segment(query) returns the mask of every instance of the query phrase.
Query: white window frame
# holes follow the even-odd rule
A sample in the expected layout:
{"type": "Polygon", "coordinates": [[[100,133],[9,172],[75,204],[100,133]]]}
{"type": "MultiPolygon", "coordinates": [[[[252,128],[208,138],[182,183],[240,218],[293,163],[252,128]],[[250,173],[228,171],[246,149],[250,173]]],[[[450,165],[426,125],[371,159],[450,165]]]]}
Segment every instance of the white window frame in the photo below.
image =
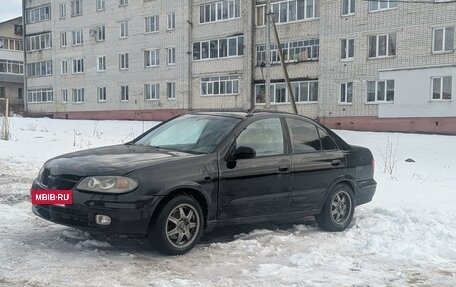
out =
{"type": "MultiPolygon", "coordinates": [[[[309,80],[307,81],[295,81],[291,82],[292,88],[295,89],[298,88],[299,92],[297,96],[294,89],[293,96],[296,98],[295,102],[301,104],[314,104],[318,103],[320,95],[319,94],[319,80],[309,80]],[[316,96],[313,92],[316,84],[316,96]],[[316,100],[313,99],[316,97],[316,100]],[[305,92],[305,94],[302,93],[305,92]]],[[[271,83],[271,99],[270,103],[276,105],[286,104],[290,104],[289,94],[287,84],[284,82],[280,82],[276,83],[271,83]],[[278,96],[277,93],[277,87],[279,86],[285,89],[285,101],[277,101],[278,96]]],[[[265,105],[265,102],[257,102],[258,89],[265,85],[264,83],[255,84],[255,101],[257,105],[265,105]]]]}
{"type": "Polygon", "coordinates": [[[97,56],[96,61],[97,72],[105,72],[106,70],[106,56],[97,56]]]}
{"type": "Polygon", "coordinates": [[[77,104],[83,104],[85,101],[85,89],[83,88],[73,88],[72,91],[72,103],[77,104]]]}
{"type": "Polygon", "coordinates": [[[228,96],[235,95],[239,94],[240,84],[239,76],[226,76],[208,77],[204,77],[200,79],[200,95],[204,97],[209,96],[228,96]]]}
{"type": "Polygon", "coordinates": [[[152,16],[148,16],[144,18],[145,20],[145,34],[154,33],[155,33],[159,32],[160,28],[160,23],[159,19],[160,19],[159,15],[154,15],[152,16]],[[153,22],[153,26],[152,24],[153,22]]]}
{"type": "Polygon", "coordinates": [[[355,0],[342,0],[341,3],[341,15],[344,16],[351,16],[355,14],[356,5],[355,0]],[[347,13],[344,13],[344,8],[347,7],[347,13]]]}
{"type": "Polygon", "coordinates": [[[454,26],[450,26],[446,27],[443,27],[433,28],[432,37],[432,52],[436,54],[441,53],[449,53],[454,52],[454,42],[455,30],[454,26]],[[436,50],[435,47],[435,35],[437,30],[441,30],[443,31],[442,36],[442,50],[436,50]],[[447,50],[446,47],[447,43],[446,34],[448,33],[447,30],[449,30],[452,29],[453,31],[453,36],[451,40],[452,42],[453,40],[453,46],[451,49],[447,50]]]}
{"type": "Polygon", "coordinates": [[[451,101],[453,97],[453,77],[449,75],[444,75],[446,76],[441,76],[431,77],[431,101],[438,101],[436,102],[443,101],[451,101]],[[449,99],[445,99],[443,98],[444,90],[444,78],[449,78],[450,80],[450,97],[449,99]],[[439,97],[438,99],[434,98],[434,80],[435,80],[438,79],[440,80],[440,86],[439,97]]]}
{"type": "MultiPolygon", "coordinates": [[[[284,60],[286,63],[293,62],[300,62],[315,61],[319,60],[320,56],[320,39],[307,39],[298,41],[286,42],[280,44],[284,47],[281,52],[284,52],[284,60]]],[[[266,45],[265,44],[261,45],[256,45],[256,63],[259,67],[264,64],[266,60],[266,45]]],[[[274,43],[271,47],[271,58],[270,60],[271,64],[280,64],[280,56],[277,47],[274,43]]]]}
{"type": "Polygon", "coordinates": [[[386,33],[388,34],[384,34],[372,35],[368,36],[368,58],[371,59],[382,58],[395,57],[397,52],[397,34],[395,33],[386,33]],[[380,43],[379,38],[386,36],[386,55],[379,55],[380,47],[380,43]],[[372,37],[376,37],[375,56],[370,56],[370,44],[371,46],[370,39],[372,37]],[[394,54],[390,54],[389,48],[391,37],[393,34],[394,36],[394,42],[395,40],[394,47],[395,47],[394,54]]]}
{"type": "Polygon", "coordinates": [[[128,0],[120,0],[119,2],[119,6],[127,6],[128,4],[128,0]]]}
{"type": "Polygon", "coordinates": [[[25,18],[26,24],[31,24],[51,20],[51,5],[48,4],[37,7],[25,10],[25,18]]]}
{"type": "Polygon", "coordinates": [[[244,56],[244,36],[242,35],[232,37],[207,40],[198,42],[194,42],[193,45],[192,59],[195,61],[201,61],[218,59],[229,58],[235,58],[244,56]],[[217,55],[212,58],[211,51],[211,42],[216,42],[217,48],[217,55]],[[226,56],[220,55],[220,49],[222,41],[226,41],[226,56]],[[230,55],[231,40],[235,40],[235,55],[230,55]],[[207,46],[207,57],[203,59],[203,54],[202,52],[205,45],[207,46]],[[194,57],[196,56],[195,50],[195,46],[197,46],[199,51],[198,57],[194,57]],[[242,49],[239,49],[240,43],[242,43],[242,49]]]}
{"type": "Polygon", "coordinates": [[[53,103],[53,89],[51,88],[44,88],[42,89],[27,90],[27,103],[53,103]]]}
{"type": "Polygon", "coordinates": [[[152,67],[156,67],[160,66],[160,50],[158,49],[146,49],[144,55],[144,66],[147,68],[152,67]],[[149,62],[149,66],[148,64],[149,62]]]}
{"type": "Polygon", "coordinates": [[[351,61],[354,59],[355,51],[355,39],[353,38],[348,38],[344,39],[341,39],[340,44],[341,42],[341,46],[340,59],[343,61],[351,61]],[[353,43],[352,48],[353,46],[352,56],[350,56],[350,43],[351,41],[353,43]],[[345,51],[345,56],[344,58],[343,51],[345,51]],[[344,49],[346,50],[343,50],[344,49]]]}
{"type": "Polygon", "coordinates": [[[84,58],[76,58],[72,60],[72,73],[75,74],[83,74],[84,72],[84,58]]]}
{"type": "Polygon", "coordinates": [[[102,87],[97,87],[97,101],[101,103],[106,102],[107,100],[107,90],[106,86],[102,87]]]}
{"type": "Polygon", "coordinates": [[[79,30],[72,31],[73,41],[73,46],[79,46],[84,44],[83,29],[79,30]]]}
{"type": "Polygon", "coordinates": [[[59,5],[59,11],[60,19],[65,19],[66,17],[66,3],[63,3],[59,5]]]}
{"type": "Polygon", "coordinates": [[[341,83],[340,84],[340,88],[339,101],[338,99],[339,104],[344,105],[351,105],[353,102],[353,91],[354,93],[353,86],[353,82],[343,82],[341,83]],[[350,91],[351,93],[351,99],[349,102],[349,96],[348,98],[350,91]],[[349,89],[349,86],[351,86],[351,89],[349,89]]]}
{"type": "Polygon", "coordinates": [[[176,28],[176,16],[175,12],[169,12],[171,13],[167,13],[167,29],[168,31],[175,30],[176,28]]]}
{"type": "Polygon", "coordinates": [[[105,34],[106,29],[104,25],[100,25],[95,27],[96,35],[96,41],[99,42],[105,41],[106,37],[106,32],[105,34]]]}
{"type": "Polygon", "coordinates": [[[96,0],[96,11],[104,11],[106,8],[106,0],[96,0]]]}
{"type": "Polygon", "coordinates": [[[62,48],[66,48],[67,46],[67,32],[63,32],[61,33],[60,34],[60,47],[62,48]]]}
{"type": "Polygon", "coordinates": [[[30,52],[33,51],[44,50],[53,48],[52,47],[52,35],[49,31],[49,33],[45,33],[37,35],[27,37],[26,40],[25,46],[26,50],[30,52]],[[44,47],[43,45],[44,42],[44,47]]]}
{"type": "Polygon", "coordinates": [[[167,83],[166,91],[166,95],[168,100],[175,100],[176,98],[176,82],[167,82],[166,85],[167,83]]]}
{"type": "Polygon", "coordinates": [[[129,102],[129,86],[127,85],[125,85],[120,87],[120,101],[123,102],[129,102]]]}
{"type": "Polygon", "coordinates": [[[170,66],[176,65],[176,47],[168,47],[167,49],[166,47],[167,55],[167,65],[170,66]]]}
{"type": "Polygon", "coordinates": [[[387,80],[367,81],[367,90],[366,97],[367,95],[366,102],[368,104],[391,103],[394,103],[395,94],[396,92],[396,88],[395,81],[392,79],[387,79],[387,80]],[[369,92],[369,83],[375,83],[375,91],[374,89],[375,95],[375,100],[373,101],[369,101],[369,96],[368,98],[369,92]],[[393,93],[393,97],[392,101],[387,99],[388,94],[388,82],[392,82],[394,86],[393,93]],[[379,100],[378,95],[379,97],[379,88],[378,88],[380,83],[384,83],[385,87],[383,96],[383,100],[379,100]]]}
{"type": "Polygon", "coordinates": [[[79,16],[83,14],[83,5],[82,0],[72,0],[71,3],[71,15],[72,17],[79,16]]]}
{"type": "Polygon", "coordinates": [[[160,96],[160,84],[158,83],[147,83],[149,84],[145,84],[145,100],[148,101],[155,101],[159,100],[160,96]]]}
{"type": "Polygon", "coordinates": [[[128,27],[128,21],[123,21],[119,23],[119,38],[122,39],[128,38],[129,34],[128,27]]]}
{"type": "MultiPolygon", "coordinates": [[[[300,15],[298,7],[299,7],[298,2],[295,0],[286,0],[284,1],[273,2],[271,5],[271,11],[276,18],[275,21],[277,25],[311,20],[319,18],[319,10],[317,10],[317,6],[320,7],[320,0],[298,0],[298,1],[303,3],[303,10],[301,18],[297,17],[300,15]],[[280,5],[286,5],[286,19],[283,19],[281,12],[280,5]],[[290,13],[290,8],[295,1],[296,7],[294,13],[290,13]],[[310,13],[308,10],[308,2],[312,2],[311,6],[312,10],[310,13]]],[[[266,14],[265,4],[256,5],[255,13],[255,23],[257,27],[264,27],[266,18],[265,14],[266,14]],[[260,12],[264,15],[259,16],[260,12]]]]}
{"type": "Polygon", "coordinates": [[[68,102],[68,90],[66,89],[61,89],[61,99],[62,103],[67,104],[68,102]]]}
{"type": "Polygon", "coordinates": [[[223,0],[225,1],[220,1],[199,5],[199,23],[202,24],[227,21],[238,19],[242,16],[240,11],[241,7],[240,0],[223,0]]]}
{"type": "Polygon", "coordinates": [[[123,53],[119,53],[119,69],[122,70],[128,70],[129,68],[129,53],[127,52],[121,52],[123,53]]]}
{"type": "Polygon", "coordinates": [[[395,0],[372,0],[368,2],[368,10],[370,13],[373,12],[383,11],[387,10],[396,9],[398,5],[398,2],[395,0]],[[373,6],[376,5],[376,7],[373,6]]]}
{"type": "Polygon", "coordinates": [[[61,75],[67,75],[68,73],[68,60],[61,60],[60,65],[61,71],[61,75]]]}

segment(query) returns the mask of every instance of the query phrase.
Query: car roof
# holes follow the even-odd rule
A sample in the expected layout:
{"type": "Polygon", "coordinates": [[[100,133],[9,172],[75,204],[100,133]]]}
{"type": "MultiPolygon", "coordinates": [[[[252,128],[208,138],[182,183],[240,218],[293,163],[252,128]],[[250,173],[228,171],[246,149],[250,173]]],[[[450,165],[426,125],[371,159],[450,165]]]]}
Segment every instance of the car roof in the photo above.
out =
{"type": "Polygon", "coordinates": [[[238,118],[242,118],[251,117],[257,115],[265,115],[269,114],[271,115],[275,115],[280,114],[278,115],[298,116],[306,118],[305,116],[299,115],[293,113],[278,111],[260,109],[256,109],[254,110],[197,110],[190,112],[187,113],[190,114],[201,114],[219,116],[224,116],[238,118]]]}

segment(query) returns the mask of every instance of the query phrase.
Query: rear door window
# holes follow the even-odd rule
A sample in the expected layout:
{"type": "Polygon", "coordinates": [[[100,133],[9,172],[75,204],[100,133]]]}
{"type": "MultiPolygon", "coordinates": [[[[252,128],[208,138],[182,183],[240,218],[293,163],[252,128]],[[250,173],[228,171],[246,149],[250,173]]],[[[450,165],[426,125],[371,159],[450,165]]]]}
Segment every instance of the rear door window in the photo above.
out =
{"type": "Polygon", "coordinates": [[[336,144],[324,129],[320,128],[318,128],[319,134],[320,136],[323,149],[324,150],[337,150],[338,148],[338,146],[336,144]]]}
{"type": "Polygon", "coordinates": [[[322,150],[322,147],[319,135],[317,131],[317,127],[309,122],[303,120],[287,118],[286,120],[289,130],[291,142],[293,153],[302,153],[313,152],[322,150]]]}

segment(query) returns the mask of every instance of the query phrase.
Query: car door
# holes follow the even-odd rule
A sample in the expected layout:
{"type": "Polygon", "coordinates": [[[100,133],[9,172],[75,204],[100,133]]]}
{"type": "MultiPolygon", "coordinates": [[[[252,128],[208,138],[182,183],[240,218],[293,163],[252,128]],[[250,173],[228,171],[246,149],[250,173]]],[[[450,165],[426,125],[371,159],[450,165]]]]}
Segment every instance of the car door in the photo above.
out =
{"type": "Polygon", "coordinates": [[[287,118],[286,121],[290,138],[291,146],[292,168],[292,199],[290,209],[292,211],[318,211],[324,202],[330,185],[338,178],[344,174],[345,158],[345,154],[337,146],[324,129],[305,119],[291,118],[287,118]]]}
{"type": "Polygon", "coordinates": [[[268,215],[276,213],[286,212],[290,202],[291,193],[291,158],[288,152],[284,130],[284,122],[278,117],[260,119],[249,124],[242,130],[234,142],[226,158],[220,161],[220,174],[219,200],[218,219],[226,219],[268,215]],[[234,151],[241,146],[253,148],[256,152],[255,158],[232,160],[230,158],[234,151]]]}

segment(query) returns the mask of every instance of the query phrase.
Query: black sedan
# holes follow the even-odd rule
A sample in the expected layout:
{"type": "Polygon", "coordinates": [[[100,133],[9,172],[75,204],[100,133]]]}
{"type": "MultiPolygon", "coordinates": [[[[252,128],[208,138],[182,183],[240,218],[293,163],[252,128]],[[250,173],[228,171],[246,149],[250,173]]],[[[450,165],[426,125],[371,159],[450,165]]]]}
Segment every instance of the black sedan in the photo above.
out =
{"type": "Polygon", "coordinates": [[[33,185],[31,190],[66,190],[72,192],[72,203],[64,205],[34,204],[32,209],[35,214],[53,222],[86,230],[147,237],[155,248],[164,254],[185,254],[197,244],[204,230],[209,230],[217,226],[269,221],[284,218],[301,218],[314,214],[319,227],[331,231],[343,231],[352,222],[355,206],[371,201],[376,189],[373,156],[367,148],[349,145],[332,131],[306,117],[284,113],[258,111],[254,112],[193,112],[181,115],[158,125],[127,144],[91,149],[63,155],[50,160],[45,163],[33,185]]]}

